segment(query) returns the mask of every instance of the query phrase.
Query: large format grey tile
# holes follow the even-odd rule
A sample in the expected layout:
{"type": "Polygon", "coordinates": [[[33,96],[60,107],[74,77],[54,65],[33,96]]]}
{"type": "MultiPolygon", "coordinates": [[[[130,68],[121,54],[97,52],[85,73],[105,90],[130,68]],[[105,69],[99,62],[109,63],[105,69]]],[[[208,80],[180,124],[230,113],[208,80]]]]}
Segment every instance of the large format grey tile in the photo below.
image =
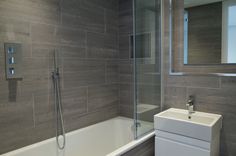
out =
{"type": "Polygon", "coordinates": [[[88,111],[94,111],[94,110],[109,106],[113,105],[117,105],[118,107],[118,89],[119,91],[118,85],[114,84],[108,84],[110,85],[105,85],[93,86],[88,88],[88,111]]]}
{"type": "Polygon", "coordinates": [[[60,27],[58,30],[58,33],[56,37],[58,38],[60,42],[59,43],[68,45],[85,46],[86,42],[86,32],[84,30],[74,29],[64,27],[60,27]]]}
{"type": "Polygon", "coordinates": [[[38,24],[32,24],[31,27],[32,42],[35,43],[44,43],[55,44],[59,42],[59,38],[57,36],[58,30],[56,26],[44,24],[40,24],[36,23],[38,24]]]}
{"type": "Polygon", "coordinates": [[[86,0],[82,0],[83,4],[83,5],[87,6],[91,6],[104,8],[112,10],[114,10],[118,11],[118,1],[116,0],[88,0],[90,1],[86,0]]]}
{"type": "Polygon", "coordinates": [[[118,40],[117,35],[111,34],[106,33],[106,34],[97,33],[93,33],[89,32],[88,34],[87,32],[87,46],[90,47],[96,48],[113,49],[117,49],[118,47],[118,40]]]}
{"type": "Polygon", "coordinates": [[[33,143],[32,138],[32,131],[35,129],[31,128],[27,127],[28,128],[19,128],[11,130],[9,130],[6,132],[2,133],[2,135],[0,137],[1,140],[5,140],[1,143],[1,149],[0,154],[1,154],[20,148],[29,145],[33,143]]]}
{"type": "Polygon", "coordinates": [[[169,76],[166,82],[167,85],[170,86],[179,86],[194,87],[198,87],[215,88],[219,88],[220,86],[220,81],[219,77],[209,76],[210,77],[200,76],[196,76],[198,77],[192,76],[169,76]]]}
{"type": "Polygon", "coordinates": [[[88,102],[87,96],[88,98],[87,91],[87,87],[75,88],[71,88],[73,87],[67,89],[63,89],[62,92],[62,100],[63,112],[64,116],[69,117],[87,113],[87,100],[88,102]]]}
{"type": "Polygon", "coordinates": [[[29,42],[30,40],[30,23],[26,21],[22,21],[18,19],[13,19],[6,16],[7,17],[1,17],[0,20],[0,39],[2,41],[8,42],[7,41],[23,42],[29,42]]]}
{"type": "Polygon", "coordinates": [[[32,0],[34,1],[28,0],[19,1],[15,0],[11,0],[7,1],[0,1],[0,11],[1,17],[15,18],[20,20],[24,20],[33,22],[42,23],[55,24],[59,24],[60,17],[59,10],[59,2],[55,0],[45,1],[38,1],[32,0]]]}
{"type": "Polygon", "coordinates": [[[65,89],[66,88],[75,87],[88,86],[93,85],[104,84],[105,82],[105,69],[100,69],[102,70],[83,71],[79,71],[75,73],[67,73],[63,75],[64,79],[63,81],[65,89]]]}
{"type": "Polygon", "coordinates": [[[104,10],[102,9],[97,9],[82,7],[81,6],[75,10],[72,10],[71,12],[71,7],[69,10],[65,10],[65,13],[62,14],[62,25],[65,27],[69,27],[77,29],[81,29],[94,32],[104,32],[105,28],[105,23],[104,18],[105,20],[104,10]]]}
{"type": "Polygon", "coordinates": [[[119,54],[118,50],[114,49],[94,48],[88,47],[87,50],[87,56],[88,58],[97,59],[117,59],[119,54]]]}
{"type": "Polygon", "coordinates": [[[221,87],[224,88],[236,88],[236,78],[234,77],[221,77],[221,87]]]}
{"type": "Polygon", "coordinates": [[[119,81],[119,62],[116,60],[110,60],[112,61],[107,61],[106,66],[106,82],[109,83],[118,83],[119,81]]]}
{"type": "Polygon", "coordinates": [[[8,132],[11,131],[13,134],[16,129],[29,128],[34,126],[33,111],[32,102],[33,104],[32,96],[30,97],[23,97],[23,96],[17,98],[17,102],[11,102],[7,101],[4,106],[1,106],[0,111],[0,121],[1,127],[0,131],[3,135],[8,132]]]}
{"type": "MultiPolygon", "coordinates": [[[[107,63],[101,60],[84,60],[86,59],[80,60],[82,59],[78,60],[77,58],[64,58],[63,61],[63,69],[65,74],[68,73],[74,73],[86,71],[92,71],[105,70],[105,63],[107,63]]],[[[103,74],[105,74],[104,72],[103,74]]]]}

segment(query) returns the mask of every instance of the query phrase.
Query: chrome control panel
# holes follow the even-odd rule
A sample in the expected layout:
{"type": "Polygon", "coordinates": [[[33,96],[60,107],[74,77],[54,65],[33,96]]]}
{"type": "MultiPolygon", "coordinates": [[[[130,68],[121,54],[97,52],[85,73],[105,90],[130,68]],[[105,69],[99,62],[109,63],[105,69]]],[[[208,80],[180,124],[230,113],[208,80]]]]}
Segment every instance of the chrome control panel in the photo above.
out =
{"type": "Polygon", "coordinates": [[[21,79],[22,77],[22,45],[18,43],[4,43],[4,47],[6,59],[5,58],[6,68],[6,78],[9,79],[21,79]]]}

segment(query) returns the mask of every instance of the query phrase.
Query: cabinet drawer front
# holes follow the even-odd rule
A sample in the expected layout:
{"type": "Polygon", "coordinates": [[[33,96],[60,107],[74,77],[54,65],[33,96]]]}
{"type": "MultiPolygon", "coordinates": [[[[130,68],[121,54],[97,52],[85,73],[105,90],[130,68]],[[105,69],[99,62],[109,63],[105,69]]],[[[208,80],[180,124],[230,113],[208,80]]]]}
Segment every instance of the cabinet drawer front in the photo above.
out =
{"type": "Polygon", "coordinates": [[[155,139],[155,156],[210,156],[210,151],[197,147],[196,147],[189,145],[177,142],[168,139],[157,137],[155,139]]]}
{"type": "Polygon", "coordinates": [[[188,137],[175,134],[162,131],[157,130],[155,131],[156,133],[156,137],[168,139],[166,140],[173,140],[171,141],[177,142],[188,145],[195,147],[202,148],[200,149],[210,150],[211,146],[211,144],[212,143],[201,140],[188,137]]]}

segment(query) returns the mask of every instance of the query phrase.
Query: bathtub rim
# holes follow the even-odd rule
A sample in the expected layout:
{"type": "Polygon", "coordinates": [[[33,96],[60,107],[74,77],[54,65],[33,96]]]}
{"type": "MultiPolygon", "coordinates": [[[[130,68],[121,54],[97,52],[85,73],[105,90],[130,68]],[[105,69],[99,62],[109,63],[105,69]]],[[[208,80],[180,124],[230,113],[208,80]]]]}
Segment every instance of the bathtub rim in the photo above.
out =
{"type": "Polygon", "coordinates": [[[142,137],[132,141],[129,143],[123,146],[112,152],[105,156],[121,156],[121,155],[126,153],[139,145],[140,145],[149,139],[155,136],[155,132],[153,129],[152,131],[142,136],[142,137]]]}

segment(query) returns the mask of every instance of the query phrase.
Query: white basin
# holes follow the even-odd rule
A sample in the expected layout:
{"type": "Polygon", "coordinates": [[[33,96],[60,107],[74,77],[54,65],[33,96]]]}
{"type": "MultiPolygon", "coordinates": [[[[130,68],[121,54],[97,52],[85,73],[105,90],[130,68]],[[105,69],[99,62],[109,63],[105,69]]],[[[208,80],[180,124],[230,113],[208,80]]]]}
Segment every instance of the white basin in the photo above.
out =
{"type": "Polygon", "coordinates": [[[158,114],[154,116],[154,119],[155,129],[158,130],[162,131],[176,134],[193,138],[206,141],[211,142],[214,137],[215,136],[219,134],[222,127],[222,115],[215,114],[209,113],[197,112],[197,111],[193,113],[191,119],[188,118],[188,112],[187,110],[171,108],[158,114]]]}

